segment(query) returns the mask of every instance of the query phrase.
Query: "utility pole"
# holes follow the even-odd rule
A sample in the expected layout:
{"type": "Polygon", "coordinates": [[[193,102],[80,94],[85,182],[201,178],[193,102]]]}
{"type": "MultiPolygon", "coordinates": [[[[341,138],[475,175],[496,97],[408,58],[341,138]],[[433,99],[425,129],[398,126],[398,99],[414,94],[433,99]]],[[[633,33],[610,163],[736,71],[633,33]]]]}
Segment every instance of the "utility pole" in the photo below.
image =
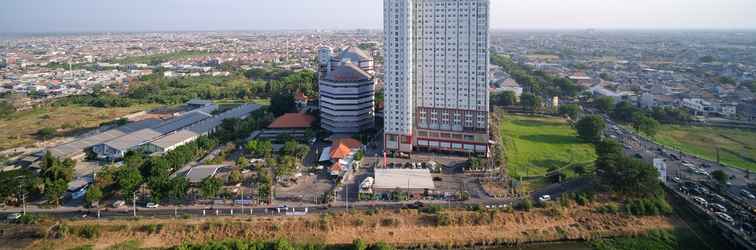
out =
{"type": "Polygon", "coordinates": [[[133,200],[132,198],[133,206],[133,216],[136,217],[136,190],[133,194],[133,200]]]}
{"type": "Polygon", "coordinates": [[[244,201],[243,188],[243,184],[240,189],[241,197],[241,202],[240,200],[241,206],[241,213],[243,216],[244,212],[244,201]]]}

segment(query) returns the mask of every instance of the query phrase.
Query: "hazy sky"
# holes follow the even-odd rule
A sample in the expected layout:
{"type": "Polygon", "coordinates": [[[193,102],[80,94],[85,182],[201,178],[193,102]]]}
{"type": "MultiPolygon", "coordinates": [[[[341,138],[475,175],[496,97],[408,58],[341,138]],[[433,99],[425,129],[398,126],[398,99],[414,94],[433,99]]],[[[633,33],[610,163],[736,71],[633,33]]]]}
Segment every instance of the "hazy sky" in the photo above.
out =
{"type": "MultiPolygon", "coordinates": [[[[380,28],[382,0],[1,0],[0,5],[0,32],[75,32],[98,31],[161,31],[184,30],[260,30],[283,29],[331,29],[380,28]]],[[[492,29],[583,29],[587,28],[610,29],[756,29],[756,0],[491,0],[492,29]]]]}

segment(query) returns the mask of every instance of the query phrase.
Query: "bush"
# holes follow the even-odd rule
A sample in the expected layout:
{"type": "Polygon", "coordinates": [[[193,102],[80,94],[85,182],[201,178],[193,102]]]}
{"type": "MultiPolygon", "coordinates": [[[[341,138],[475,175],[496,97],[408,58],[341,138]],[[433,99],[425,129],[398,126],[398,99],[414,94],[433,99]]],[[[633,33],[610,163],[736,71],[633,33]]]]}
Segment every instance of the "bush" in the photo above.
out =
{"type": "Polygon", "coordinates": [[[610,203],[603,206],[596,208],[596,212],[601,213],[615,214],[620,212],[620,209],[618,205],[614,203],[610,203]]]}
{"type": "Polygon", "coordinates": [[[533,202],[529,199],[525,199],[525,200],[517,205],[517,209],[519,210],[526,211],[530,211],[533,207],[533,202]]]}
{"type": "Polygon", "coordinates": [[[160,233],[162,230],[163,229],[163,225],[161,224],[149,224],[142,226],[142,231],[146,232],[150,234],[160,233]]]}
{"type": "Polygon", "coordinates": [[[420,209],[421,212],[431,214],[437,214],[442,211],[443,208],[439,205],[436,205],[434,204],[420,209]]]}
{"type": "Polygon", "coordinates": [[[29,213],[28,213],[21,216],[18,221],[22,224],[28,224],[26,225],[37,224],[39,221],[39,217],[36,215],[29,213]]]}
{"type": "Polygon", "coordinates": [[[100,233],[100,229],[99,225],[83,225],[79,230],[78,235],[83,238],[90,239],[94,239],[99,237],[101,232],[100,233]]]}
{"type": "Polygon", "coordinates": [[[672,213],[672,208],[663,197],[654,197],[652,198],[646,198],[629,200],[625,202],[623,211],[628,214],[638,216],[663,215],[672,213]]]}
{"type": "Polygon", "coordinates": [[[444,213],[440,213],[433,216],[433,222],[435,226],[447,226],[452,224],[451,219],[449,215],[444,213]]]}
{"type": "Polygon", "coordinates": [[[364,225],[365,221],[363,219],[359,218],[355,220],[353,224],[355,225],[353,226],[360,226],[364,225]]]}
{"type": "Polygon", "coordinates": [[[396,227],[400,225],[401,223],[398,219],[394,218],[385,218],[381,220],[381,225],[387,227],[396,227]]]}

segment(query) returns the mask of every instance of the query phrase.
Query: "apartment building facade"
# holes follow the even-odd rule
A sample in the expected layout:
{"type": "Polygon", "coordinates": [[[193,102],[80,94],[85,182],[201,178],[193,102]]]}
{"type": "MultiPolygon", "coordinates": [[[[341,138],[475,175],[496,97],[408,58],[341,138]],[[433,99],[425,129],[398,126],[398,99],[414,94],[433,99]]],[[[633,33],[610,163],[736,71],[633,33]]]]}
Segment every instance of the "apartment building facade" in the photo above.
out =
{"type": "Polygon", "coordinates": [[[385,94],[384,146],[387,151],[408,153],[417,150],[464,152],[487,154],[489,146],[489,100],[487,71],[489,60],[489,0],[384,0],[385,94]]]}

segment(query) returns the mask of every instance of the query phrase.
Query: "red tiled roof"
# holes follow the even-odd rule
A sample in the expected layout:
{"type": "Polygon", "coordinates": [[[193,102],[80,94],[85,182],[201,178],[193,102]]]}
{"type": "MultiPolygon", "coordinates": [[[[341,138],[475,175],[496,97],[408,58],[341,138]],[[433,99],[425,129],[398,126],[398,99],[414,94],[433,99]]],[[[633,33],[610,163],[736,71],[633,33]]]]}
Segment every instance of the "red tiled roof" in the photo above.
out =
{"type": "Polygon", "coordinates": [[[332,160],[333,159],[342,159],[344,158],[351,153],[352,150],[346,145],[344,144],[338,144],[338,146],[336,147],[332,147],[330,152],[332,160]]]}
{"type": "Polygon", "coordinates": [[[338,147],[341,145],[345,145],[347,148],[352,149],[357,149],[362,147],[363,146],[361,142],[355,139],[351,138],[341,138],[337,139],[333,139],[333,146],[332,148],[338,147]]]}
{"type": "Polygon", "coordinates": [[[289,113],[281,116],[274,120],[267,128],[310,128],[315,118],[311,116],[304,113],[289,113]]]}
{"type": "Polygon", "coordinates": [[[340,172],[342,169],[342,167],[340,163],[337,162],[335,163],[330,167],[330,171],[333,172],[340,172]]]}

